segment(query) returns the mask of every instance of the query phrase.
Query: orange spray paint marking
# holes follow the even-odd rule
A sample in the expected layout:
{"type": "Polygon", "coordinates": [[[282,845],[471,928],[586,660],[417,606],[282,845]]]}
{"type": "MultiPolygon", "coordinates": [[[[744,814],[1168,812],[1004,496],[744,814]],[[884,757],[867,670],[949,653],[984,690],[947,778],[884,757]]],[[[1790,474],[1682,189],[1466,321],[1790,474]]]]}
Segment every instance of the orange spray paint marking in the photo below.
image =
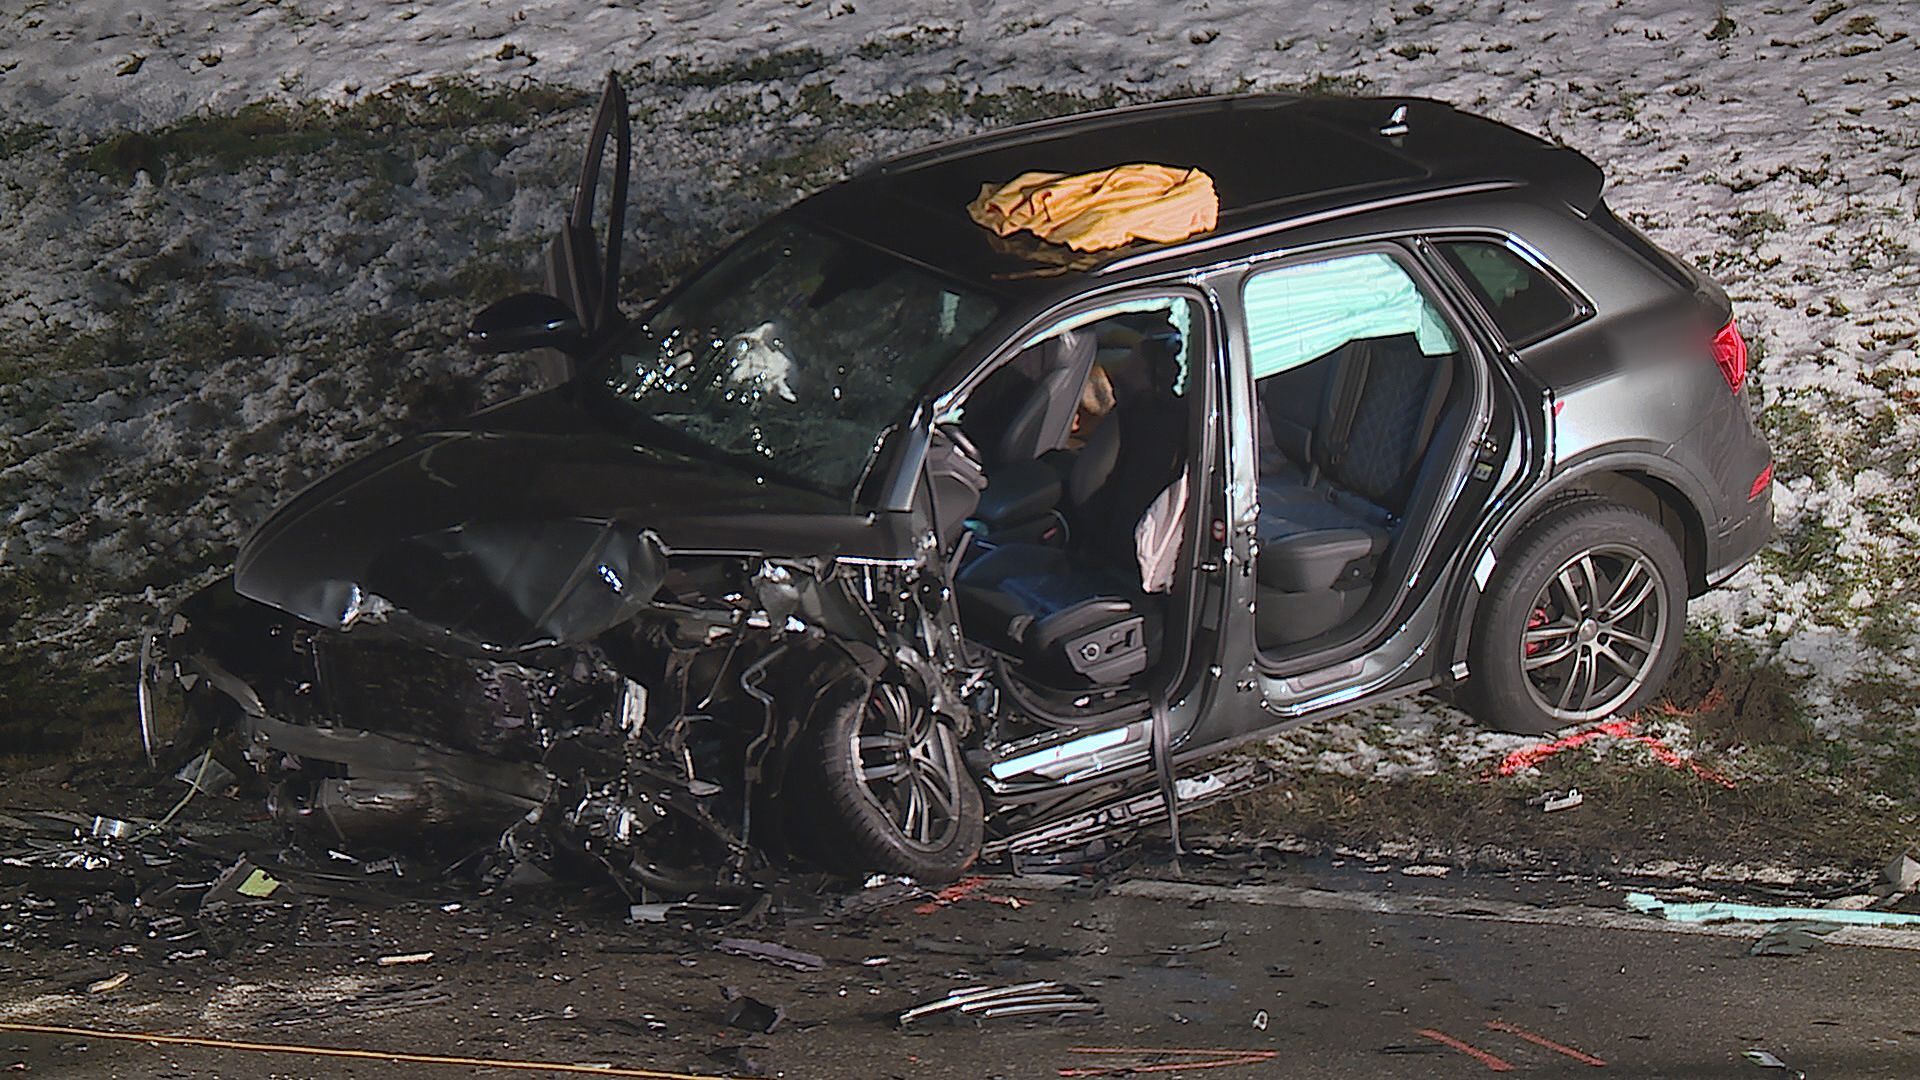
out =
{"type": "Polygon", "coordinates": [[[1588,1065],[1598,1067],[1605,1067],[1606,1062],[1602,1059],[1567,1046],[1512,1024],[1495,1020],[1485,1022],[1486,1029],[1514,1035],[1526,1041],[1561,1054],[1588,1065]]]}
{"type": "MultiPolygon", "coordinates": [[[[1521,748],[1508,754],[1496,768],[1497,775],[1504,777],[1537,765],[1549,757],[1604,737],[1610,737],[1638,743],[1644,746],[1655,760],[1673,769],[1691,772],[1701,779],[1731,789],[1737,786],[1730,778],[1696,763],[1674,751],[1661,740],[1637,731],[1639,721],[1632,719],[1615,719],[1598,724],[1547,742],[1521,748]]],[[[1710,696],[1700,707],[1710,707],[1715,700],[1710,696]]],[[[1677,710],[1669,710],[1672,715],[1687,715],[1677,710]]]]}
{"type": "Polygon", "coordinates": [[[980,876],[971,876],[959,880],[939,890],[930,901],[920,904],[913,909],[916,914],[926,915],[963,900],[974,899],[1003,905],[1018,910],[1023,902],[1015,897],[978,892],[988,879],[980,876]]]}
{"type": "Polygon", "coordinates": [[[1431,1040],[1454,1049],[1475,1059],[1492,1071],[1511,1071],[1514,1067],[1511,1063],[1497,1056],[1434,1029],[1418,1029],[1416,1033],[1431,1040]]]}

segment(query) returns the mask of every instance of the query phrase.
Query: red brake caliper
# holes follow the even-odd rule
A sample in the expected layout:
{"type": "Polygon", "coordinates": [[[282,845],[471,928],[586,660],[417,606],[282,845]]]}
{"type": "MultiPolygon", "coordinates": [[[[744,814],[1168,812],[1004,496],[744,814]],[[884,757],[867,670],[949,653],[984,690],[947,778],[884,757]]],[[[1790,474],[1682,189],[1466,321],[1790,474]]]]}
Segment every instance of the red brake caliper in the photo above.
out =
{"type": "MultiPolygon", "coordinates": [[[[1548,621],[1547,609],[1543,606],[1538,606],[1531,613],[1525,628],[1529,630],[1535,630],[1544,626],[1548,621]]],[[[1538,653],[1544,644],[1536,641],[1524,643],[1524,655],[1532,656],[1538,653]]]]}

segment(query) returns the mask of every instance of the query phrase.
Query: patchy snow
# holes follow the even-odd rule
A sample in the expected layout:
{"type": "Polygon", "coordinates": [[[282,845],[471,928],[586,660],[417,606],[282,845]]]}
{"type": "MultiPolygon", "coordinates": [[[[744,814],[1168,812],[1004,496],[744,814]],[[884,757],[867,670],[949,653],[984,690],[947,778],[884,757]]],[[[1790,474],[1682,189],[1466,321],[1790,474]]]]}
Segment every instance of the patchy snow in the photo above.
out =
{"type": "MultiPolygon", "coordinates": [[[[629,77],[644,168],[629,219],[637,287],[655,287],[759,217],[863,162],[1031,109],[1036,90],[1096,100],[1303,87],[1439,97],[1576,146],[1606,166],[1613,205],[1726,284],[1755,352],[1756,395],[1777,450],[1780,542],[1694,611],[1802,675],[1817,720],[1832,727],[1859,713],[1844,691],[1860,676],[1905,677],[1919,580],[1904,556],[1920,533],[1914,447],[1920,444],[1920,134],[1920,9],[1893,1],[1722,5],[1701,0],[1268,4],[1260,0],[1122,0],[1046,11],[1004,2],[773,0],[383,2],[379,0],[178,0],[166,5],[24,3],[0,20],[0,305],[0,603],[31,613],[0,633],[72,664],[125,659],[133,626],[166,599],[218,574],[245,528],[307,478],[402,429],[515,392],[528,378],[512,361],[473,360],[450,347],[476,303],[530,280],[536,248],[553,227],[588,111],[583,104],[418,131],[405,125],[298,151],[202,157],[115,179],[80,164],[113,131],[153,131],[258,101],[355,103],[395,85],[457,78],[500,93],[535,85],[591,88],[611,66],[629,77]]],[[[1383,776],[1476,764],[1518,742],[1461,728],[1445,711],[1402,707],[1335,725],[1352,738],[1317,743],[1323,766],[1383,776]]]]}

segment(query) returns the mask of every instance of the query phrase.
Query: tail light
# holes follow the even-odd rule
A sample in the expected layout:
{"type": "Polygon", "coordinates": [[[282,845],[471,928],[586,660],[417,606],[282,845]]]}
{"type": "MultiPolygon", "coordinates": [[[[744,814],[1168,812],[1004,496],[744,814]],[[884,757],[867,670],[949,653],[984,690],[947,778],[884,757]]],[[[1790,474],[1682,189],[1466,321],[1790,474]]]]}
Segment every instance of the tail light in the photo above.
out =
{"type": "Polygon", "coordinates": [[[1774,475],[1774,464],[1770,461],[1761,472],[1757,475],[1750,488],[1749,501],[1757,499],[1768,490],[1774,475]]]}
{"type": "Polygon", "coordinates": [[[1712,349],[1716,362],[1731,391],[1738,393],[1743,385],[1747,372],[1748,348],[1734,321],[1730,320],[1712,339],[1712,349]]]}

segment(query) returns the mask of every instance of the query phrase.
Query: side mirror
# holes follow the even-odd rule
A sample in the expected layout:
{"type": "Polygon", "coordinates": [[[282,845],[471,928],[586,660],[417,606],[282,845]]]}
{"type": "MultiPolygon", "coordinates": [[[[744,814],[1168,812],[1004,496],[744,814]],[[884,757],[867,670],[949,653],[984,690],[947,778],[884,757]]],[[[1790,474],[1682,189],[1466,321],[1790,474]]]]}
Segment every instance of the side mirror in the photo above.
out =
{"type": "Polygon", "coordinates": [[[467,342],[476,351],[482,353],[501,353],[549,347],[570,351],[584,343],[583,329],[574,311],[559,299],[540,293],[523,293],[507,297],[488,306],[475,316],[467,332],[467,342]]]}

